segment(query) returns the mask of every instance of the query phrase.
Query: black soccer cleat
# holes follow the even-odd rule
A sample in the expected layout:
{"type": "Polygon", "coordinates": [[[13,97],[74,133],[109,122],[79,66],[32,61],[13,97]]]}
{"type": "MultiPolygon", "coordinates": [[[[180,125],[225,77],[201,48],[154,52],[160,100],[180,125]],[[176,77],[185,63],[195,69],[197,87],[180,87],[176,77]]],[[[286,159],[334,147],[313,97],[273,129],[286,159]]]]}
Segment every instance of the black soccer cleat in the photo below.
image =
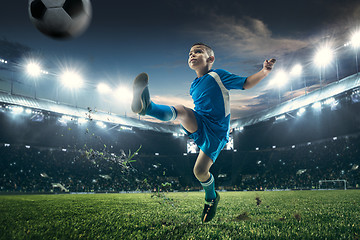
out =
{"type": "Polygon", "coordinates": [[[204,209],[202,215],[202,221],[203,223],[211,221],[214,217],[216,213],[217,206],[220,199],[220,196],[218,192],[216,192],[216,199],[213,200],[209,202],[206,201],[204,207],[204,209]]]}
{"type": "Polygon", "coordinates": [[[148,75],[145,73],[140,73],[135,79],[133,83],[133,98],[131,106],[132,111],[140,115],[145,115],[148,108],[151,102],[150,100],[150,96],[148,88],[148,75]]]}

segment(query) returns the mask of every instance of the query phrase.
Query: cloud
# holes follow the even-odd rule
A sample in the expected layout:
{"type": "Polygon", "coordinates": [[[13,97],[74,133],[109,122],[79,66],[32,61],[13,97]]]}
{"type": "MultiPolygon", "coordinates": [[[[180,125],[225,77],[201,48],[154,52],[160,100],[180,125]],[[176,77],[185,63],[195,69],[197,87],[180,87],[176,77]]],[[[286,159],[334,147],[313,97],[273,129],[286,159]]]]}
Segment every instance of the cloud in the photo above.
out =
{"type": "Polygon", "coordinates": [[[235,17],[221,16],[214,14],[213,18],[214,20],[209,32],[202,33],[210,36],[211,34],[214,43],[224,49],[227,49],[240,56],[253,57],[271,56],[280,57],[287,53],[296,51],[307,46],[310,44],[306,41],[294,39],[277,37],[273,37],[271,30],[267,26],[264,22],[258,19],[250,17],[244,17],[240,19],[236,19],[235,17]]]}
{"type": "Polygon", "coordinates": [[[0,49],[1,57],[12,61],[19,61],[20,58],[25,55],[31,51],[31,48],[22,44],[18,43],[19,42],[10,41],[5,38],[0,38],[0,49]]]}
{"type": "Polygon", "coordinates": [[[240,118],[251,115],[257,112],[265,109],[269,107],[269,104],[272,104],[272,101],[267,93],[257,92],[259,93],[251,96],[242,95],[244,94],[231,95],[231,117],[232,119],[236,118],[240,118]]]}

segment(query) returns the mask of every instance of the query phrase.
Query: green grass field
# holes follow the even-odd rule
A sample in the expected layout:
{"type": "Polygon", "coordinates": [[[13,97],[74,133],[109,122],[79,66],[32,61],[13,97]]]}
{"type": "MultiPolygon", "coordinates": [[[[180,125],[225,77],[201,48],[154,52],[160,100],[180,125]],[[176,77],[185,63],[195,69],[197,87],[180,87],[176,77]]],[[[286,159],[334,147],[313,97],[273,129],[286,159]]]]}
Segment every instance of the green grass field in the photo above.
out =
{"type": "Polygon", "coordinates": [[[360,239],[360,191],[352,190],[340,191],[294,191],[272,192],[222,192],[217,214],[213,221],[206,224],[201,224],[200,215],[202,210],[204,193],[195,192],[191,193],[170,193],[160,197],[151,197],[151,194],[102,194],[80,195],[0,195],[0,239],[7,239],[360,239]]]}

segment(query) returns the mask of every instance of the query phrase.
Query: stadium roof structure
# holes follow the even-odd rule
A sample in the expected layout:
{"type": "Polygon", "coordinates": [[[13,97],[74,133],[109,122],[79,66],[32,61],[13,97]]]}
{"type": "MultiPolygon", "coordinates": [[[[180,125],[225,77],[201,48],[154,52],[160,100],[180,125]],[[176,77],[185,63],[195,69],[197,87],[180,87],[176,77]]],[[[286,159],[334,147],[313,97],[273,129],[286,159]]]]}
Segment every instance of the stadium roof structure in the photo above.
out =
{"type": "Polygon", "coordinates": [[[360,86],[360,74],[359,73],[346,77],[336,82],[329,84],[328,85],[304,95],[298,97],[277,105],[276,106],[259,112],[253,115],[238,119],[231,120],[231,127],[234,128],[249,126],[257,123],[263,121],[265,121],[273,117],[275,117],[309,105],[313,103],[318,102],[337,95],[360,86]]]}
{"type": "Polygon", "coordinates": [[[12,95],[6,92],[0,92],[0,103],[3,103],[11,105],[16,105],[44,111],[67,115],[74,117],[91,119],[92,120],[112,123],[113,124],[118,124],[124,126],[135,127],[144,130],[150,130],[160,132],[171,133],[180,132],[180,127],[179,125],[150,122],[129,117],[120,116],[115,114],[76,107],[44,99],[36,99],[29,97],[17,95],[12,95]]]}
{"type": "MultiPolygon", "coordinates": [[[[252,125],[300,108],[307,106],[311,104],[331,97],[355,88],[360,86],[360,74],[358,73],[347,77],[302,96],[293,99],[257,113],[243,118],[231,120],[231,127],[234,128],[248,126],[252,125]]],[[[7,92],[0,92],[0,103],[16,105],[27,107],[44,111],[52,112],[82,118],[89,118],[89,109],[80,108],[44,99],[36,99],[29,97],[17,95],[12,95],[7,92]]],[[[97,113],[92,112],[91,115],[92,120],[107,122],[121,125],[134,127],[145,130],[149,130],[168,133],[181,133],[182,131],[180,125],[153,122],[127,117],[117,115],[99,111],[95,112],[97,113]]]]}

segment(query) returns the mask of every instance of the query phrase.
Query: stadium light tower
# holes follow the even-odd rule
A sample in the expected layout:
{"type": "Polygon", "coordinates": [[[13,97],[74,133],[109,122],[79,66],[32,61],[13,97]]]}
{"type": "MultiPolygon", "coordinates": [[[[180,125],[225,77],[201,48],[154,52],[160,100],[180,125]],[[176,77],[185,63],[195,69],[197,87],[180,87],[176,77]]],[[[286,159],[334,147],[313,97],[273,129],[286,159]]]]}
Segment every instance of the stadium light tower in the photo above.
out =
{"type": "Polygon", "coordinates": [[[356,62],[356,67],[357,73],[359,73],[358,62],[358,49],[360,46],[360,30],[354,33],[353,34],[351,38],[351,43],[353,47],[354,47],[356,52],[355,56],[356,62]]]}
{"type": "Polygon", "coordinates": [[[280,70],[280,72],[279,70],[275,76],[274,82],[272,83],[276,83],[279,88],[283,87],[287,83],[289,79],[288,74],[286,74],[286,72],[282,70],[280,70]]]}
{"type": "Polygon", "coordinates": [[[294,76],[298,76],[301,75],[302,71],[302,66],[300,64],[296,64],[292,69],[290,73],[290,74],[294,76]]]}
{"type": "Polygon", "coordinates": [[[351,41],[351,42],[353,46],[357,48],[360,47],[360,31],[355,32],[352,36],[351,41]]]}
{"type": "Polygon", "coordinates": [[[279,102],[281,102],[280,89],[288,82],[289,78],[287,73],[283,70],[279,70],[276,74],[273,79],[270,83],[271,86],[277,86],[278,88],[279,98],[279,102]]]}
{"type": "MultiPolygon", "coordinates": [[[[293,76],[301,76],[302,74],[302,69],[303,69],[302,65],[298,64],[296,64],[296,66],[295,64],[291,70],[290,74],[293,76]]],[[[303,81],[304,79],[305,94],[307,93],[307,89],[306,80],[304,77],[303,81]]]]}
{"type": "MultiPolygon", "coordinates": [[[[318,50],[318,51],[315,56],[314,61],[316,65],[320,68],[320,88],[322,85],[322,79],[321,77],[322,69],[325,69],[325,66],[330,63],[333,59],[334,55],[334,51],[328,46],[325,46],[318,50]]],[[[324,75],[325,77],[325,72],[324,75]]]]}
{"type": "Polygon", "coordinates": [[[105,93],[103,94],[111,92],[111,88],[106,84],[104,83],[99,83],[97,86],[97,90],[101,93],[105,93]]]}
{"type": "Polygon", "coordinates": [[[130,101],[128,100],[132,98],[132,96],[131,91],[126,87],[122,86],[118,88],[115,93],[116,97],[123,102],[130,101]]]}
{"type": "Polygon", "coordinates": [[[26,71],[29,76],[33,78],[34,82],[34,96],[35,100],[37,97],[37,93],[36,88],[37,88],[36,83],[36,78],[37,78],[43,73],[48,73],[42,70],[40,64],[36,62],[32,61],[30,61],[26,66],[26,71]]]}
{"type": "MultiPolygon", "coordinates": [[[[295,64],[297,65],[294,65],[290,72],[290,76],[291,75],[295,77],[300,77],[302,72],[302,66],[299,64],[295,64]]],[[[305,84],[305,95],[306,93],[306,82],[305,84]]],[[[291,85],[291,92],[292,90],[292,83],[291,85]]]]}
{"type": "Polygon", "coordinates": [[[326,46],[324,47],[323,47],[319,50],[318,51],[315,56],[314,61],[318,66],[323,67],[327,65],[333,58],[333,50],[330,48],[326,46]]]}
{"type": "Polygon", "coordinates": [[[65,71],[60,77],[61,81],[64,85],[65,86],[72,89],[77,88],[81,88],[83,85],[83,80],[81,76],[77,73],[73,71],[65,71]]]}
{"type": "MultiPolygon", "coordinates": [[[[80,74],[74,71],[70,70],[65,70],[60,77],[60,79],[63,85],[68,88],[76,90],[77,89],[81,88],[83,85],[83,79],[80,74]]],[[[75,91],[75,104],[77,108],[77,95],[75,91]]],[[[58,93],[57,94],[58,96],[58,93]]]]}
{"type": "Polygon", "coordinates": [[[33,77],[38,77],[41,73],[41,67],[38,63],[32,62],[31,62],[27,64],[26,69],[26,70],[28,74],[29,75],[33,77]]]}
{"type": "MultiPolygon", "coordinates": [[[[120,86],[114,93],[115,96],[117,100],[119,100],[121,104],[128,105],[129,102],[132,98],[132,92],[128,87],[124,86],[120,86]]],[[[125,117],[126,115],[126,109],[125,111],[125,117]]]]}

